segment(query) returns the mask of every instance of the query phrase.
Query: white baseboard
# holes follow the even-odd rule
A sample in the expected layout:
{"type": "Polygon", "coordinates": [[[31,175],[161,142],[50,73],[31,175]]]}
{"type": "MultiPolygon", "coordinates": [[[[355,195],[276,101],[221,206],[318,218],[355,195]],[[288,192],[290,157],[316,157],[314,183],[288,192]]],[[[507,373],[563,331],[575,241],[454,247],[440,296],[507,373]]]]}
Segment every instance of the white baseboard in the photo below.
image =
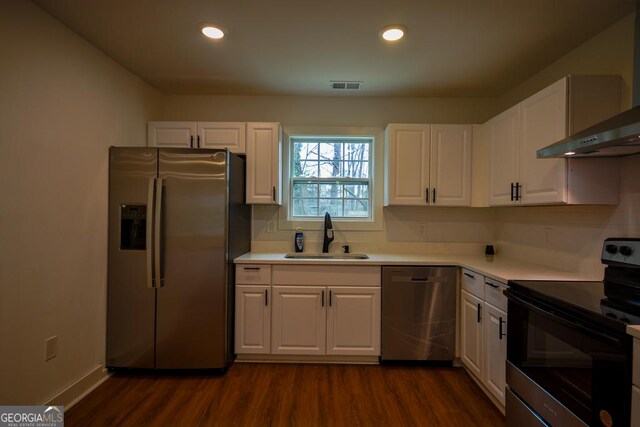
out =
{"type": "Polygon", "coordinates": [[[46,406],[52,405],[64,406],[65,411],[69,409],[110,377],[110,375],[102,363],[100,364],[81,377],[69,386],[42,404],[46,406]]]}

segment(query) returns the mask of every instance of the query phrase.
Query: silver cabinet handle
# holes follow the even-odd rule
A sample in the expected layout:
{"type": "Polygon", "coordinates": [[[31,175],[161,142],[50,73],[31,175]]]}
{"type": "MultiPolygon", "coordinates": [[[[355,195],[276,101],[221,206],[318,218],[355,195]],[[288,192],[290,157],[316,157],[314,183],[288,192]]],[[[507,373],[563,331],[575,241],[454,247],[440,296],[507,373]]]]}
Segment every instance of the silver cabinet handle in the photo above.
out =
{"type": "Polygon", "coordinates": [[[492,283],[488,281],[485,281],[485,284],[490,286],[491,287],[496,289],[500,287],[499,286],[492,283]]]}
{"type": "Polygon", "coordinates": [[[154,215],[155,219],[154,224],[154,261],[156,284],[156,288],[162,287],[164,280],[161,275],[162,271],[161,264],[161,236],[162,214],[163,181],[163,178],[159,178],[156,187],[155,210],[154,215]]]}
{"type": "Polygon", "coordinates": [[[468,277],[472,279],[475,279],[475,276],[466,272],[463,273],[463,274],[468,277]]]}
{"type": "Polygon", "coordinates": [[[154,192],[156,184],[156,177],[149,179],[148,187],[147,202],[146,236],[145,238],[146,256],[146,280],[148,288],[154,288],[153,267],[153,242],[152,238],[153,234],[153,224],[154,214],[153,216],[154,209],[153,205],[154,199],[154,192]]]}

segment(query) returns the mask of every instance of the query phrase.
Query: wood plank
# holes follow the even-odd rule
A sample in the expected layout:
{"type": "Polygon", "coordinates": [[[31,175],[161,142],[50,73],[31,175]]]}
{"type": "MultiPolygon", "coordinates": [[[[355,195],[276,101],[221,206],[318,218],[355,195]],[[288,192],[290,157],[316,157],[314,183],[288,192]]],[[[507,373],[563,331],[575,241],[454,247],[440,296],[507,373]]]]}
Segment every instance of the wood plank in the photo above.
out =
{"type": "Polygon", "coordinates": [[[65,413],[65,425],[70,426],[271,426],[366,426],[372,425],[402,426],[505,426],[504,418],[462,368],[383,365],[246,364],[236,363],[223,375],[146,375],[116,374],[65,413]]]}

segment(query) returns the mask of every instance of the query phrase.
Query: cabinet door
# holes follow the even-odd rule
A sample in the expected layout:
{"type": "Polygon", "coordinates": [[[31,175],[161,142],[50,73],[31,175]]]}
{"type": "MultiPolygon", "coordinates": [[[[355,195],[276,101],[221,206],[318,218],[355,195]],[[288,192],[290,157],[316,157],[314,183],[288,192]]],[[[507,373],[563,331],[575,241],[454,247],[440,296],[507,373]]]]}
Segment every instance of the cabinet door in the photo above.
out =
{"type": "Polygon", "coordinates": [[[511,196],[511,184],[515,185],[518,180],[519,142],[519,118],[520,106],[519,104],[502,113],[491,120],[487,122],[490,147],[490,162],[489,205],[509,205],[513,203],[511,196]]]}
{"type": "Polygon", "coordinates": [[[385,205],[407,205],[424,206],[428,204],[427,191],[428,193],[429,168],[430,126],[417,124],[389,124],[385,130],[386,156],[386,174],[385,178],[386,184],[385,205]]]}
{"type": "Polygon", "coordinates": [[[196,146],[200,148],[223,149],[228,148],[232,153],[245,154],[246,123],[242,122],[197,122],[197,137],[196,146]]]}
{"type": "Polygon", "coordinates": [[[507,314],[503,311],[485,302],[484,307],[484,369],[484,384],[497,399],[504,405],[505,399],[506,351],[507,314]]]}
{"type": "Polygon", "coordinates": [[[270,286],[240,285],[236,285],[235,296],[235,352],[239,354],[269,354],[271,349],[270,343],[271,331],[271,325],[270,290],[270,286]]]}
{"type": "Polygon", "coordinates": [[[148,140],[147,142],[149,147],[181,147],[188,148],[195,147],[196,123],[192,122],[153,121],[148,122],[148,140]]]}
{"type": "Polygon", "coordinates": [[[381,289],[377,287],[328,287],[327,338],[327,354],[338,355],[369,355],[376,356],[380,355],[380,349],[381,289]]]}
{"type": "Polygon", "coordinates": [[[472,127],[467,125],[431,125],[431,156],[430,171],[431,204],[437,206],[469,206],[471,202],[471,155],[472,127]]]}
{"type": "Polygon", "coordinates": [[[281,132],[279,123],[247,123],[246,153],[247,167],[247,191],[246,200],[248,204],[281,204],[281,173],[280,168],[281,146],[281,132]]]}
{"type": "Polygon", "coordinates": [[[462,292],[461,305],[461,360],[470,371],[480,379],[482,379],[482,357],[483,345],[482,314],[483,301],[463,290],[462,292]]]}
{"type": "Polygon", "coordinates": [[[326,288],[315,286],[273,286],[272,325],[272,354],[320,355],[325,354],[326,320],[326,310],[325,306],[326,288]]]}
{"type": "Polygon", "coordinates": [[[522,204],[534,204],[565,203],[567,198],[566,183],[566,159],[536,159],[537,150],[563,139],[566,135],[567,123],[567,78],[564,78],[527,99],[521,103],[520,136],[520,177],[522,204]]]}

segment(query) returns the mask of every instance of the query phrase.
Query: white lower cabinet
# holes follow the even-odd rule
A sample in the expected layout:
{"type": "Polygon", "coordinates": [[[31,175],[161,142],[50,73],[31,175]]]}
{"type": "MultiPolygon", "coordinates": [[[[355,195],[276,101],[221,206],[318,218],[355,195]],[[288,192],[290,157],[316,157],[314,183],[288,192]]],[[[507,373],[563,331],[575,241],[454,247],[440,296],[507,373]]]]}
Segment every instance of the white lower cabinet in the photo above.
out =
{"type": "Polygon", "coordinates": [[[506,358],[506,313],[486,302],[484,308],[484,349],[484,384],[503,405],[505,401],[505,388],[506,382],[505,378],[506,372],[506,368],[505,364],[506,358]]]}
{"type": "Polygon", "coordinates": [[[475,272],[463,268],[462,273],[462,283],[460,315],[461,334],[460,345],[461,360],[470,373],[477,378],[500,404],[505,405],[506,367],[507,300],[502,292],[505,285],[475,272]],[[484,286],[480,287],[481,282],[484,286]]]}
{"type": "Polygon", "coordinates": [[[469,370],[479,378],[481,378],[482,368],[483,335],[482,330],[481,315],[484,302],[478,298],[462,289],[461,308],[461,357],[462,361],[469,370]]]}
{"type": "Polygon", "coordinates": [[[380,356],[381,306],[380,267],[312,266],[295,266],[281,265],[275,266],[237,265],[236,270],[235,352],[240,355],[263,354],[313,356],[380,356]]]}
{"type": "Polygon", "coordinates": [[[248,285],[236,285],[235,333],[235,349],[237,353],[269,354],[271,351],[271,305],[269,300],[270,286],[248,285]]]}
{"type": "Polygon", "coordinates": [[[313,286],[273,286],[272,335],[273,340],[271,354],[321,355],[325,353],[326,317],[325,296],[325,288],[313,286]]]}
{"type": "Polygon", "coordinates": [[[380,354],[380,343],[381,325],[380,321],[381,297],[381,289],[373,287],[329,287],[329,305],[327,316],[326,354],[335,355],[371,355],[375,356],[380,354]]]}

